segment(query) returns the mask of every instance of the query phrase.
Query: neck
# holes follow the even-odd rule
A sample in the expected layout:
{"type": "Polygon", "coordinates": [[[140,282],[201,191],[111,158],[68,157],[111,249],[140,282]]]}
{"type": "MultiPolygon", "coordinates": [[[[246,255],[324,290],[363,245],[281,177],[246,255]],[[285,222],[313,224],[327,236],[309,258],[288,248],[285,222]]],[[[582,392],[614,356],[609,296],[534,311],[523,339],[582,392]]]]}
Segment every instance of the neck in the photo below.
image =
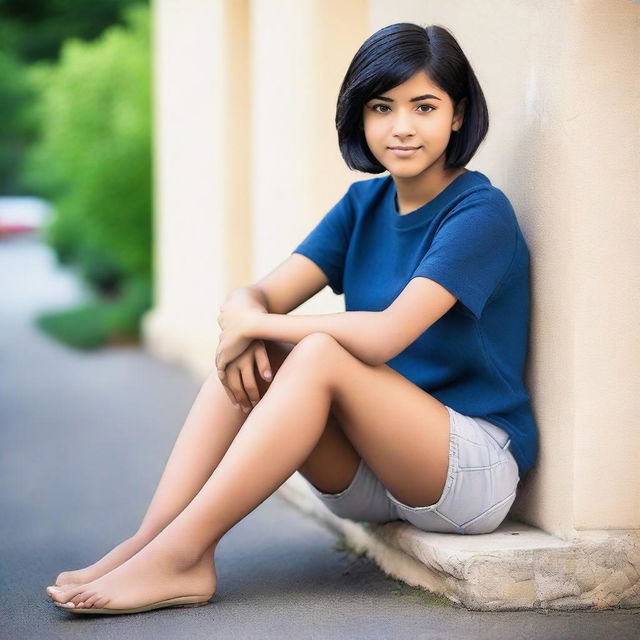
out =
{"type": "Polygon", "coordinates": [[[445,170],[440,167],[432,166],[419,175],[409,178],[393,176],[397,194],[397,205],[399,214],[403,215],[414,211],[432,200],[456,178],[460,175],[468,171],[464,168],[453,168],[445,170]]]}

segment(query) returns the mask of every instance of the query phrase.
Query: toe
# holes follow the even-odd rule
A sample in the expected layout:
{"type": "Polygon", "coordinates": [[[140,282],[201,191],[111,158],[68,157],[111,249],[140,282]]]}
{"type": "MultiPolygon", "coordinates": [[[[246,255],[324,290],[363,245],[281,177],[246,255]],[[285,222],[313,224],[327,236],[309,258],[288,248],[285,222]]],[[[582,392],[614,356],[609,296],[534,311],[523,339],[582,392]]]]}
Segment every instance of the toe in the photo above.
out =
{"type": "Polygon", "coordinates": [[[46,591],[48,596],[53,600],[55,600],[62,594],[62,590],[60,588],[56,587],[47,587],[46,591]]]}
{"type": "Polygon", "coordinates": [[[97,595],[95,591],[88,591],[81,594],[78,598],[77,603],[74,599],[76,606],[82,606],[87,607],[89,601],[97,595]]]}
{"type": "Polygon", "coordinates": [[[88,594],[87,592],[83,591],[75,596],[75,597],[71,598],[68,602],[71,602],[77,606],[78,606],[80,602],[84,601],[88,594]]]}
{"type": "Polygon", "coordinates": [[[110,598],[106,597],[97,596],[97,598],[93,601],[92,606],[96,607],[97,608],[101,608],[106,607],[106,605],[110,603],[110,598]]]}
{"type": "Polygon", "coordinates": [[[84,591],[84,587],[80,586],[67,589],[61,589],[54,591],[50,594],[53,599],[58,602],[63,603],[67,602],[74,598],[75,596],[84,591]]]}
{"type": "Polygon", "coordinates": [[[85,599],[83,603],[81,603],[81,607],[88,608],[92,607],[95,602],[100,598],[100,594],[93,594],[86,599],[85,599]]]}

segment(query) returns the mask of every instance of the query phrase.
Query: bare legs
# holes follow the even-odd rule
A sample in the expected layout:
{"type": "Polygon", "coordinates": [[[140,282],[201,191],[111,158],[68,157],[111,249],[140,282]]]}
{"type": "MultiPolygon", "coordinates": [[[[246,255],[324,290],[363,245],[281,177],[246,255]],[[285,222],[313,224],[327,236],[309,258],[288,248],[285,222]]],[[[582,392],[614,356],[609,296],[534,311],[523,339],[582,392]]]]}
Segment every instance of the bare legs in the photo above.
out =
{"type": "MultiPolygon", "coordinates": [[[[204,382],[190,410],[172,451],[152,500],[137,532],[116,547],[95,563],[79,571],[67,571],[60,573],[55,581],[56,585],[88,582],[103,575],[131,557],[141,549],[171,522],[193,499],[217,466],[247,417],[244,412],[233,407],[214,371],[204,382]]],[[[273,344],[269,352],[271,366],[275,372],[293,345],[273,344]]],[[[265,391],[267,387],[267,382],[262,381],[265,391]]]]}
{"type": "Polygon", "coordinates": [[[261,503],[305,462],[323,434],[331,405],[331,392],[327,365],[312,366],[314,362],[321,363],[324,336],[309,336],[292,351],[274,378],[268,391],[248,416],[222,459],[196,496],[162,531],[134,556],[102,577],[82,585],[70,586],[50,595],[60,602],[118,609],[140,606],[162,599],[186,595],[208,595],[215,591],[216,581],[213,560],[216,545],[226,532],[261,503]]]}
{"type": "Polygon", "coordinates": [[[327,366],[320,363],[325,336],[309,336],[293,350],[278,372],[268,392],[252,411],[215,471],[186,509],[162,532],[163,542],[181,547],[183,555],[198,559],[212,550],[225,533],[266,499],[304,463],[316,446],[324,431],[331,406],[331,392],[327,366]]]}
{"type": "Polygon", "coordinates": [[[188,506],[139,552],[118,567],[92,582],[51,591],[49,595],[58,603],[115,610],[148,605],[159,600],[181,596],[210,597],[216,587],[214,556],[218,542],[231,527],[255,508],[297,469],[305,466],[315,472],[308,462],[311,455],[317,455],[326,432],[331,407],[337,409],[341,428],[374,471],[399,499],[416,506],[431,504],[441,495],[447,471],[450,427],[447,407],[386,365],[372,366],[363,363],[344,350],[332,337],[320,333],[308,336],[293,349],[260,402],[248,416],[243,426],[214,472],[188,506]]]}

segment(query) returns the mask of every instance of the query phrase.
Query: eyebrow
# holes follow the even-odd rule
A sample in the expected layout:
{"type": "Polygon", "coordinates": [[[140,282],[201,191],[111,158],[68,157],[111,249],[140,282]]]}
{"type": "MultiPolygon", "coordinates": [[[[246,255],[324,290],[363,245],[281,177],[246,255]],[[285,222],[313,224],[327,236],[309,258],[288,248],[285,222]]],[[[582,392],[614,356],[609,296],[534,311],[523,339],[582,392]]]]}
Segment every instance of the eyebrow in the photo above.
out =
{"type": "MultiPolygon", "coordinates": [[[[426,94],[424,95],[415,97],[410,99],[409,102],[414,102],[423,100],[428,99],[434,99],[441,100],[437,96],[430,94],[426,94]]],[[[394,102],[394,100],[390,98],[382,96],[375,96],[370,99],[372,100],[377,99],[382,100],[388,102],[394,102]]]]}

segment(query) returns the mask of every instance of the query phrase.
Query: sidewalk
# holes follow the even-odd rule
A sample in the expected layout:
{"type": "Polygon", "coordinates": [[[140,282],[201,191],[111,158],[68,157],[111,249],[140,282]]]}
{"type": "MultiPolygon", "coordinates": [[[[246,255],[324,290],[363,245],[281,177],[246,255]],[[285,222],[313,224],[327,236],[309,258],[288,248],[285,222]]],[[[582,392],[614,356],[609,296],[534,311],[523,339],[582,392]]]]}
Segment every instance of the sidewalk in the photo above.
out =
{"type": "Polygon", "coordinates": [[[638,611],[568,612],[552,611],[474,612],[389,578],[370,561],[342,550],[331,530],[312,517],[306,516],[277,494],[269,498],[228,533],[217,550],[218,592],[210,605],[191,609],[167,609],[133,615],[78,618],[55,609],[43,590],[61,570],[79,568],[96,560],[136,529],[151,498],[176,437],[200,385],[182,369],[156,360],[138,348],[120,347],[93,353],[78,353],[53,342],[35,329],[30,318],[36,310],[66,305],[83,296],[73,276],[56,268],[52,254],[34,236],[7,238],[0,242],[0,590],[0,639],[63,638],[144,638],[165,639],[231,637],[235,640],[289,637],[293,639],[499,638],[636,638],[640,627],[638,611]]]}

